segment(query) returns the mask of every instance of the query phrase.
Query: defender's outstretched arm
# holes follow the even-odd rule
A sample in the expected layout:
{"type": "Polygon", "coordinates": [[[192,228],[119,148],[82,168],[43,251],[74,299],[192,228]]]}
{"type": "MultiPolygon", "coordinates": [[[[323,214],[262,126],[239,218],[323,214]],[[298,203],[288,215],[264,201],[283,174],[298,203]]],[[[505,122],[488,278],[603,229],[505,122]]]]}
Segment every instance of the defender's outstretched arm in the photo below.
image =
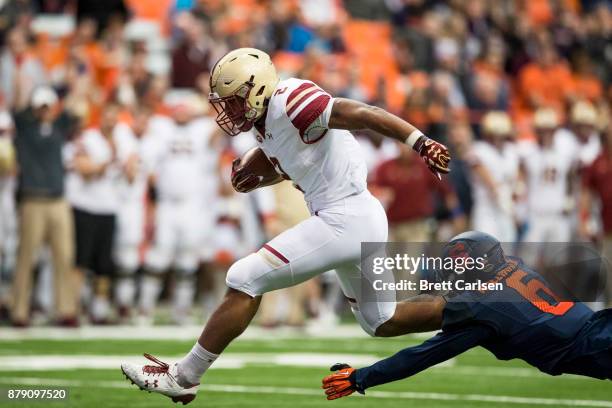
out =
{"type": "Polygon", "coordinates": [[[413,333],[418,333],[438,330],[442,328],[443,315],[443,311],[447,301],[441,296],[433,296],[426,294],[422,294],[407,299],[396,304],[396,309],[393,317],[378,327],[375,333],[377,337],[393,337],[413,333]]]}
{"type": "Polygon", "coordinates": [[[439,177],[439,173],[449,173],[450,154],[446,146],[427,137],[415,127],[409,123],[383,109],[350,99],[335,98],[329,121],[329,128],[352,130],[369,129],[409,145],[418,152],[433,173],[439,177]]]}
{"type": "Polygon", "coordinates": [[[418,346],[407,348],[386,359],[380,361],[368,367],[361,368],[356,370],[347,365],[341,365],[339,371],[324,378],[322,387],[330,400],[349,395],[354,391],[362,393],[368,388],[409,377],[434,365],[450,359],[480,344],[494,333],[492,329],[484,325],[475,325],[448,332],[442,332],[418,346]]]}

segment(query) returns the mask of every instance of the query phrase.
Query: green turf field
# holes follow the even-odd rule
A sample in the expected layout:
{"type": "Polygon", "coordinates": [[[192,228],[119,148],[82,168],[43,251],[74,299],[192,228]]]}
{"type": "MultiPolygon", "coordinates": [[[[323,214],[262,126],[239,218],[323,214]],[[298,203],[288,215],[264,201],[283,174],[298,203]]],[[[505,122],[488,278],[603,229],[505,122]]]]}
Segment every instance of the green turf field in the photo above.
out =
{"type": "MultiPolygon", "coordinates": [[[[364,362],[388,355],[406,346],[420,342],[422,338],[408,337],[397,339],[371,339],[362,337],[336,338],[310,337],[299,333],[292,336],[276,337],[273,331],[261,336],[250,336],[233,344],[216,367],[206,374],[203,386],[191,407],[338,407],[526,407],[612,407],[612,383],[571,376],[549,377],[519,362],[498,362],[484,349],[475,349],[445,364],[406,380],[367,391],[368,396],[353,396],[342,400],[327,402],[319,388],[321,377],[327,373],[325,366],[335,363],[337,358],[364,362]]],[[[42,388],[52,386],[69,388],[69,397],[67,402],[14,402],[0,396],[0,406],[29,407],[53,406],[88,407],[161,407],[174,405],[165,397],[140,391],[125,380],[115,362],[125,358],[135,358],[144,351],[164,357],[179,357],[192,346],[192,339],[181,340],[73,339],[60,338],[55,340],[17,338],[13,340],[0,336],[0,388],[5,393],[8,388],[25,387],[42,388]]]]}

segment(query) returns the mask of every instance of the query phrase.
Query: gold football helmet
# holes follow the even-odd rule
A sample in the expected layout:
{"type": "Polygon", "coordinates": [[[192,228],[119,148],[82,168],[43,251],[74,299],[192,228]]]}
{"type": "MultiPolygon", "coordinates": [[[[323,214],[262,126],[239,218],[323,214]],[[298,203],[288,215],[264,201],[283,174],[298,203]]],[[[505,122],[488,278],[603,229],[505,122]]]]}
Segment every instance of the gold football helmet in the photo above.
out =
{"type": "Polygon", "coordinates": [[[276,70],[269,55],[262,51],[254,48],[242,48],[231,51],[221,58],[215,65],[210,76],[210,90],[209,101],[216,111],[218,115],[216,120],[219,126],[228,134],[232,136],[251,129],[256,121],[261,118],[266,110],[267,104],[279,80],[276,70]]]}

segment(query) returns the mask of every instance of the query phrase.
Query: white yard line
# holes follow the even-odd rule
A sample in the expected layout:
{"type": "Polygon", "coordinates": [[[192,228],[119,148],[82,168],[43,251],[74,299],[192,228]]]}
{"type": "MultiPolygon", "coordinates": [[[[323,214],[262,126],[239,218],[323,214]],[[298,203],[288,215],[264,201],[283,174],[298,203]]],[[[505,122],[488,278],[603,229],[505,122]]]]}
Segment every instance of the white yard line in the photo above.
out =
{"type": "MultiPolygon", "coordinates": [[[[127,325],[123,326],[85,326],[77,328],[36,327],[28,328],[3,328],[0,332],[0,340],[32,340],[36,339],[51,340],[104,340],[108,339],[129,340],[192,340],[197,338],[201,333],[203,325],[177,326],[148,326],[127,325]]],[[[357,324],[350,324],[331,327],[323,326],[309,326],[302,328],[283,327],[275,329],[265,329],[255,326],[250,326],[240,338],[251,340],[271,340],[314,338],[327,339],[339,338],[343,339],[352,338],[371,338],[357,324]]],[[[410,336],[424,339],[432,337],[433,333],[423,333],[410,336]]]]}
{"type": "MultiPolygon", "coordinates": [[[[381,359],[375,355],[367,354],[354,354],[309,352],[289,353],[285,352],[275,353],[264,352],[254,353],[237,353],[232,352],[222,354],[212,367],[218,369],[240,369],[250,364],[274,366],[327,368],[332,364],[338,362],[346,362],[356,366],[367,366],[381,359]]],[[[44,355],[0,355],[0,372],[13,371],[35,371],[85,369],[115,369],[125,362],[137,364],[145,362],[144,357],[137,355],[102,355],[46,354],[44,355]]],[[[513,367],[479,366],[457,365],[455,358],[434,366],[428,373],[451,376],[466,375],[482,375],[495,377],[516,378],[553,378],[532,368],[524,367],[513,367]]],[[[563,375],[554,378],[558,379],[581,380],[592,380],[585,376],[563,375]]],[[[157,356],[163,361],[173,362],[182,356],[157,356]]]]}
{"type": "MultiPolygon", "coordinates": [[[[27,355],[23,356],[14,355],[10,356],[0,356],[0,371],[25,371],[88,369],[116,369],[123,363],[130,363],[136,364],[148,362],[143,356],[135,355],[128,356],[124,355],[27,355]]],[[[221,355],[212,367],[226,369],[238,369],[250,364],[301,367],[328,367],[337,362],[349,361],[358,366],[370,365],[380,359],[373,355],[357,355],[332,353],[226,353],[221,355]]],[[[181,356],[157,356],[160,360],[170,362],[176,361],[181,356]]]]}
{"type": "MultiPolygon", "coordinates": [[[[124,326],[85,326],[77,328],[36,327],[28,328],[3,328],[0,332],[0,340],[17,340],[40,339],[74,340],[85,339],[97,340],[104,339],[147,340],[153,339],[158,340],[191,340],[200,336],[203,325],[179,326],[148,326],[126,325],[124,326]]],[[[301,329],[286,327],[271,330],[253,326],[249,327],[240,338],[254,340],[287,339],[308,337],[313,338],[337,338],[358,337],[367,338],[369,337],[358,325],[341,325],[333,328],[312,326],[301,329]]]]}
{"type": "MultiPolygon", "coordinates": [[[[460,401],[535,405],[581,407],[595,407],[612,408],[612,401],[598,400],[520,397],[496,395],[466,394],[411,392],[367,391],[367,398],[400,399],[415,400],[460,401]]],[[[260,394],[317,396],[323,399],[323,392],[319,389],[288,387],[254,386],[211,384],[203,384],[200,392],[214,392],[260,394]]],[[[104,388],[129,388],[128,382],[112,381],[91,381],[35,378],[31,377],[13,378],[0,377],[0,384],[11,384],[29,386],[73,387],[104,388]]]]}

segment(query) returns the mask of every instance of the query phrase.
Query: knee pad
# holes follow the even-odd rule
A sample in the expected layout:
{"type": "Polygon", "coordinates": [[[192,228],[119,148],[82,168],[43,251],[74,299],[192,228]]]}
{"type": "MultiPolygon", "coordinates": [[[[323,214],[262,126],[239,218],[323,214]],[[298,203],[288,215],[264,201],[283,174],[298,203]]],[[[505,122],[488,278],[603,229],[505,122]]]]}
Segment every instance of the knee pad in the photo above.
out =
{"type": "Polygon", "coordinates": [[[253,253],[235,262],[229,269],[226,276],[226,285],[231,288],[245,293],[252,297],[261,295],[267,291],[260,278],[268,273],[272,268],[265,262],[261,256],[256,253],[253,253]]]}

